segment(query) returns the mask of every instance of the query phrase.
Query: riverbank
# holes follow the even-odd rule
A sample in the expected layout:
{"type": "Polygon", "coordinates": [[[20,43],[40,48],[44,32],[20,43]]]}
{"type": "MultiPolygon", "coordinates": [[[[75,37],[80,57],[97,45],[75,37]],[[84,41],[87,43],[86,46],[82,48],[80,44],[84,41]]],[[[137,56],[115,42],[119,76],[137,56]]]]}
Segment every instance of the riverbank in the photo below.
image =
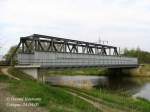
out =
{"type": "Polygon", "coordinates": [[[131,76],[135,76],[146,77],[150,77],[150,64],[142,64],[142,65],[138,67],[140,68],[133,69],[129,71],[131,72],[129,72],[131,76]]]}
{"type": "Polygon", "coordinates": [[[115,74],[115,72],[105,68],[96,67],[88,68],[73,68],[63,69],[47,70],[43,70],[43,73],[47,75],[45,76],[75,76],[79,75],[88,76],[103,76],[112,75],[112,76],[116,74],[118,75],[127,76],[133,76],[138,77],[136,76],[146,77],[150,77],[150,64],[144,64],[141,66],[138,67],[140,68],[130,69],[125,69],[124,71],[124,69],[121,71],[117,71],[115,74]]]}
{"type": "MultiPolygon", "coordinates": [[[[17,80],[11,79],[7,76],[3,74],[0,75],[0,84],[6,85],[7,83],[8,87],[5,88],[9,94],[11,94],[3,99],[5,100],[9,97],[14,96],[14,99],[25,99],[23,98],[32,99],[41,99],[36,101],[32,100],[28,102],[25,103],[28,104],[33,104],[19,107],[15,107],[15,110],[13,107],[5,105],[0,104],[0,111],[4,112],[3,110],[8,110],[6,111],[5,112],[13,112],[11,111],[20,112],[27,112],[25,111],[31,112],[35,111],[36,112],[84,112],[82,111],[91,112],[99,112],[99,110],[92,105],[85,101],[75,96],[71,95],[68,93],[63,89],[44,84],[26,77],[23,75],[27,75],[18,70],[12,68],[8,71],[13,74],[11,75],[17,76],[22,80],[17,80]],[[43,111],[37,110],[36,108],[41,108],[46,111],[43,111]],[[37,107],[31,106],[35,104],[37,104],[37,107]],[[32,108],[32,110],[29,109],[32,108]],[[22,110],[19,109],[21,108],[22,110]]],[[[19,101],[17,102],[13,102],[13,105],[18,104],[18,103],[21,104],[23,103],[19,101]]],[[[1,94],[5,92],[7,92],[1,90],[1,94]]]]}
{"type": "Polygon", "coordinates": [[[75,88],[74,89],[65,87],[65,89],[68,89],[72,91],[76,92],[81,95],[87,97],[91,98],[89,99],[96,98],[95,100],[102,103],[103,104],[107,105],[107,106],[115,108],[120,109],[123,111],[127,111],[128,112],[132,111],[137,112],[135,111],[140,112],[149,112],[150,108],[150,102],[144,99],[140,98],[135,99],[130,96],[130,95],[126,93],[122,93],[116,92],[103,88],[104,89],[100,88],[94,88],[90,90],[79,89],[75,88]]]}
{"type": "Polygon", "coordinates": [[[43,73],[47,74],[47,76],[61,76],[59,75],[69,76],[84,75],[92,75],[99,76],[106,75],[107,71],[107,69],[98,67],[94,67],[90,68],[72,68],[62,69],[48,70],[43,73]]]}
{"type": "Polygon", "coordinates": [[[136,99],[132,98],[129,94],[118,92],[114,92],[110,90],[102,88],[94,88],[89,90],[85,89],[67,88],[53,86],[41,83],[29,78],[23,76],[27,74],[24,74],[16,69],[11,68],[9,72],[13,75],[16,76],[21,79],[20,81],[11,79],[4,75],[0,75],[0,82],[9,84],[8,88],[7,89],[11,94],[18,98],[26,97],[29,98],[39,98],[43,99],[37,102],[38,104],[39,102],[39,107],[43,108],[51,112],[84,112],[82,111],[89,112],[121,112],[132,112],[130,111],[139,112],[149,112],[150,108],[150,102],[142,99],[136,99]],[[95,108],[98,107],[100,108],[95,108]]]}

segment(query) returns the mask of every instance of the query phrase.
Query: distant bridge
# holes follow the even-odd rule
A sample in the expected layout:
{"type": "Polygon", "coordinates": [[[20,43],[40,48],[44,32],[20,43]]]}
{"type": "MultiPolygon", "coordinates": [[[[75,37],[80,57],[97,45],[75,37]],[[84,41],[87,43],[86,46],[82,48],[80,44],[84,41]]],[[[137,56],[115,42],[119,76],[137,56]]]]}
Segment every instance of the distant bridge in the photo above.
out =
{"type": "Polygon", "coordinates": [[[47,68],[45,67],[51,68],[55,68],[60,67],[58,68],[71,67],[96,67],[117,68],[133,68],[138,66],[138,62],[137,58],[123,57],[118,54],[117,47],[113,46],[106,45],[87,42],[75,40],[61,38],[57,37],[41,35],[37,34],[33,34],[33,35],[20,38],[20,41],[15,52],[18,51],[17,55],[18,65],[37,65],[41,67],[42,68],[47,68]]]}

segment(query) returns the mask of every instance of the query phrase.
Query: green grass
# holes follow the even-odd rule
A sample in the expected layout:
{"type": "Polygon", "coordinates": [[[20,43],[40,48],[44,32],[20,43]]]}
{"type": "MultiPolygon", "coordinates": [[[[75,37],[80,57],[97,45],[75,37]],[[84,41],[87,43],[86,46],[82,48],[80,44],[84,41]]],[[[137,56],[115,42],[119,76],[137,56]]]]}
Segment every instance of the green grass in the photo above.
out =
{"type": "Polygon", "coordinates": [[[35,103],[39,103],[40,106],[43,107],[47,108],[49,111],[50,112],[100,112],[100,110],[98,110],[92,106],[92,105],[86,102],[75,96],[73,96],[66,92],[63,88],[59,88],[55,87],[45,84],[38,82],[34,80],[27,80],[26,74],[24,74],[20,71],[16,70],[18,69],[11,68],[10,70],[9,68],[9,72],[15,74],[13,75],[18,76],[18,77],[23,80],[16,81],[18,80],[11,80],[9,81],[10,85],[9,90],[12,94],[18,97],[22,97],[37,98],[41,98],[41,101],[35,103]]]}
{"type": "Polygon", "coordinates": [[[9,89],[11,93],[17,96],[18,97],[22,97],[37,98],[41,98],[42,100],[38,102],[41,105],[39,106],[47,107],[50,111],[50,112],[54,111],[62,112],[80,112],[84,111],[89,112],[98,112],[98,110],[93,107],[93,106],[82,100],[69,94],[64,90],[60,88],[54,87],[48,85],[42,84],[38,82],[29,80],[30,81],[24,80],[20,81],[11,81],[11,85],[9,89]]]}
{"type": "Polygon", "coordinates": [[[144,67],[143,65],[140,71],[141,74],[146,74],[146,72],[149,72],[148,76],[149,75],[150,77],[150,64],[144,64],[144,67]]]}
{"type": "Polygon", "coordinates": [[[23,80],[35,80],[30,76],[17,69],[13,67],[9,67],[8,72],[14,76],[19,78],[23,80]]]}
{"type": "Polygon", "coordinates": [[[0,76],[2,74],[1,67],[0,68],[0,76]]]}
{"type": "Polygon", "coordinates": [[[11,80],[8,76],[1,74],[0,75],[0,82],[7,82],[11,80]]]}
{"type": "MultiPolygon", "coordinates": [[[[41,98],[42,100],[39,102],[40,106],[45,107],[51,112],[100,112],[100,110],[95,109],[93,106],[86,102],[76,97],[69,94],[65,91],[65,88],[55,87],[38,82],[29,77],[25,74],[18,70],[10,67],[9,72],[23,80],[18,81],[14,80],[11,80],[9,81],[10,85],[10,89],[9,87],[10,92],[18,97],[29,97],[33,98],[33,97],[37,98],[41,98]]],[[[130,111],[135,110],[138,112],[149,112],[150,110],[150,102],[146,100],[140,98],[136,99],[131,98],[131,96],[127,94],[122,94],[109,90],[97,88],[94,88],[90,90],[77,89],[79,92],[83,92],[87,94],[95,97],[98,99],[102,100],[104,104],[113,108],[121,109],[125,109],[130,111]]],[[[65,76],[65,72],[66,72],[67,75],[70,75],[70,73],[67,69],[66,71],[64,72],[54,71],[54,73],[56,72],[56,74],[63,73],[65,76]]],[[[80,69],[83,71],[90,73],[91,70],[80,69]]],[[[94,75],[94,73],[93,71],[96,68],[92,68],[93,70],[92,71],[94,75]]],[[[7,80],[7,78],[2,76],[4,78],[3,79],[7,80]]],[[[73,71],[72,75],[74,75],[75,72],[73,71]]],[[[81,76],[81,74],[83,72],[79,72],[81,76]]]]}
{"type": "Polygon", "coordinates": [[[11,79],[9,77],[5,75],[1,72],[1,67],[0,69],[0,82],[7,82],[11,79]]]}
{"type": "Polygon", "coordinates": [[[106,105],[111,106],[115,108],[123,109],[124,108],[131,111],[132,110],[134,109],[135,110],[138,112],[149,112],[150,110],[150,102],[144,99],[138,98],[139,99],[135,99],[131,98],[131,96],[124,94],[117,93],[109,90],[103,89],[95,89],[95,88],[91,90],[78,90],[86,93],[87,93],[87,94],[95,97],[100,99],[104,101],[106,105]]]}
{"type": "Polygon", "coordinates": [[[131,76],[136,77],[136,76],[145,77],[150,77],[150,64],[142,64],[144,65],[139,67],[139,68],[132,70],[130,70],[130,72],[131,76]]]}
{"type": "Polygon", "coordinates": [[[95,76],[99,75],[103,75],[106,74],[106,69],[95,67],[91,68],[79,68],[75,69],[77,68],[64,69],[50,70],[47,72],[48,77],[49,76],[64,75],[74,76],[75,75],[97,75],[95,76]]]}
{"type": "Polygon", "coordinates": [[[134,77],[139,76],[144,76],[142,77],[148,76],[149,78],[150,74],[150,64],[144,64],[144,66],[142,66],[139,68],[128,70],[118,71],[114,73],[115,72],[111,70],[98,67],[86,68],[76,68],[60,69],[50,70],[46,70],[42,73],[47,74],[47,76],[58,76],[62,75],[69,76],[84,75],[99,76],[113,75],[116,74],[120,75],[121,74],[123,76],[134,76],[132,77],[136,76],[134,77]]]}

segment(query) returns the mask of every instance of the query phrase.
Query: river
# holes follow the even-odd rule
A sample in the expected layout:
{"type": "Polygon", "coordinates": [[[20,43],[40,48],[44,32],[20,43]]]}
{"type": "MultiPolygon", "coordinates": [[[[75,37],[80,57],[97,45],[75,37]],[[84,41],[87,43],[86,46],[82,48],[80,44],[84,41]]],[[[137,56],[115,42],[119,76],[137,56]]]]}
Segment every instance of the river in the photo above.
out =
{"type": "Polygon", "coordinates": [[[109,89],[113,91],[121,92],[125,92],[133,96],[134,97],[140,97],[146,99],[150,101],[150,78],[148,77],[128,77],[110,76],[54,76],[46,78],[46,81],[49,82],[54,85],[65,85],[70,86],[83,87],[92,86],[109,89]]]}
{"type": "MultiPolygon", "coordinates": [[[[113,78],[111,77],[106,77],[106,78],[108,81],[108,83],[102,87],[105,87],[112,90],[112,91],[125,92],[126,92],[134,97],[138,97],[146,99],[150,101],[150,78],[148,77],[116,77],[118,78],[114,77],[113,78]]],[[[100,87],[102,86],[100,85],[99,85],[100,87]]]]}

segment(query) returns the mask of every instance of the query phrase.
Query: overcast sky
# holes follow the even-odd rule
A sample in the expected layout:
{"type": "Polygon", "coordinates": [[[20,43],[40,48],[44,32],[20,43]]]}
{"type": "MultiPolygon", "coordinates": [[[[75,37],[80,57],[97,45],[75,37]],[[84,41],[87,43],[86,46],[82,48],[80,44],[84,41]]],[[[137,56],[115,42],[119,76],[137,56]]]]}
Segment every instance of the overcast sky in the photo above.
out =
{"type": "Polygon", "coordinates": [[[86,41],[94,42],[98,41],[98,38],[101,38],[101,40],[108,40],[110,45],[115,45],[122,48],[136,48],[139,46],[142,50],[150,51],[150,0],[0,0],[0,46],[2,46],[0,53],[6,53],[10,46],[17,44],[19,41],[19,37],[23,36],[27,36],[35,33],[39,34],[55,36],[86,41]]]}

